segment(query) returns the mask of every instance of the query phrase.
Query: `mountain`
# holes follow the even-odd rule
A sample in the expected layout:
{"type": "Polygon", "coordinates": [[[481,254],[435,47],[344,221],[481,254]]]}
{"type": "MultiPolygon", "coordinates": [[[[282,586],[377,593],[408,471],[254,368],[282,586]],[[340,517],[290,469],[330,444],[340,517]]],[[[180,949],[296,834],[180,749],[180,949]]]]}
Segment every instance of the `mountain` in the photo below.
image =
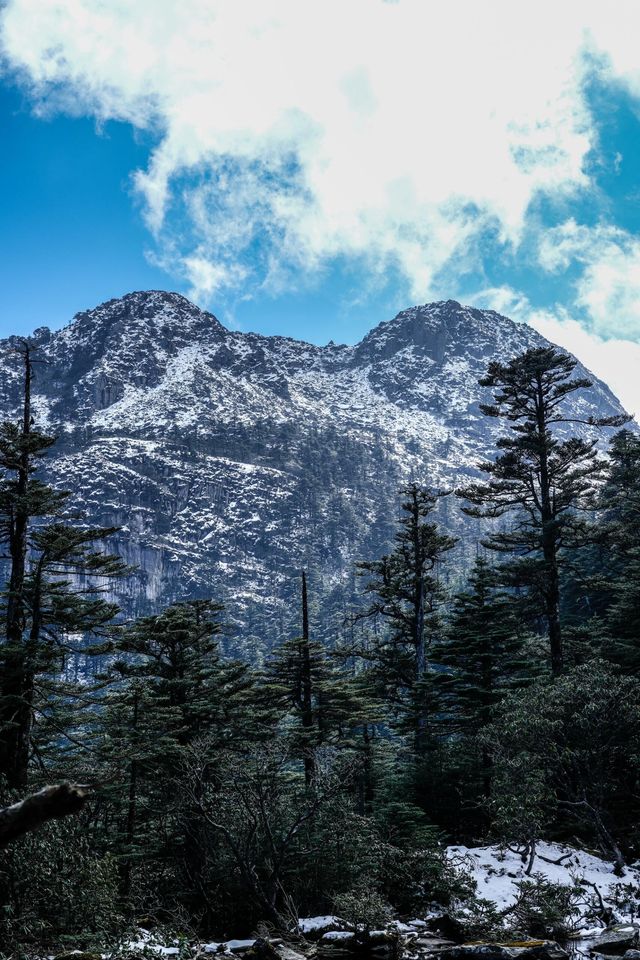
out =
{"type": "MultiPolygon", "coordinates": [[[[148,611],[180,597],[213,595],[227,601],[230,630],[253,657],[275,640],[297,629],[296,578],[302,566],[309,570],[316,602],[322,597],[324,624],[341,624],[355,588],[353,561],[378,556],[388,544],[397,513],[397,488],[410,477],[438,488],[449,488],[475,472],[475,463],[495,454],[495,424],[479,413],[479,402],[488,398],[477,382],[491,359],[505,360],[526,348],[548,343],[535,330],[491,311],[477,310],[449,301],[412,307],[374,328],[359,344],[317,346],[286,338],[231,331],[177,293],[136,292],[80,313],[61,331],[38,328],[33,337],[39,359],[33,396],[37,423],[60,437],[47,466],[54,483],[74,491],[74,501],[95,523],[121,526],[114,547],[140,570],[121,590],[119,599],[128,615],[148,611]]],[[[572,406],[581,416],[618,414],[622,406],[604,384],[593,378],[593,387],[573,395],[572,406]]],[[[1,404],[6,414],[19,404],[20,375],[10,339],[0,343],[1,404]]],[[[440,506],[441,520],[461,537],[456,564],[475,551],[478,529],[448,497],[440,506]]]]}

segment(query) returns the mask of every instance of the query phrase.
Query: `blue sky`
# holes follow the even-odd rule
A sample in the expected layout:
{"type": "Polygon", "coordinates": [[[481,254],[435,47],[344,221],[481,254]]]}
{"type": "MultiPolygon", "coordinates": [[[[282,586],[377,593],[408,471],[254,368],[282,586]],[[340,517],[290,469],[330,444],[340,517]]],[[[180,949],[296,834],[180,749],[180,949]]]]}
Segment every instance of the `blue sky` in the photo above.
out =
{"type": "Polygon", "coordinates": [[[226,325],[313,340],[351,342],[410,303],[450,297],[499,310],[536,328],[575,353],[613,387],[629,408],[640,412],[640,63],[635,48],[640,12],[634,2],[541,4],[535,10],[504,0],[453,0],[445,9],[416,0],[309,1],[277,0],[229,5],[220,0],[159,0],[8,0],[0,17],[0,169],[0,238],[3,253],[0,335],[67,323],[75,312],[138,288],[176,289],[212,310],[226,325]]]}
{"type": "MultiPolygon", "coordinates": [[[[0,246],[3,252],[3,280],[0,298],[0,336],[16,333],[27,334],[43,324],[56,329],[69,321],[75,313],[131,291],[143,289],[169,289],[192,295],[189,283],[177,273],[153,264],[154,242],[146,228],[132,182],[133,171],[147,164],[154,141],[153,135],[140,135],[131,124],[111,120],[99,125],[91,117],[36,116],[32,100],[9,74],[0,88],[0,143],[4,144],[0,182],[0,246]]],[[[356,266],[338,261],[304,283],[304,289],[289,296],[284,292],[243,299],[243,290],[226,291],[219,298],[195,297],[228,325],[270,334],[283,334],[317,342],[357,340],[375,323],[387,318],[405,305],[406,289],[401,277],[392,275],[384,293],[357,303],[362,278],[356,266]]]]}

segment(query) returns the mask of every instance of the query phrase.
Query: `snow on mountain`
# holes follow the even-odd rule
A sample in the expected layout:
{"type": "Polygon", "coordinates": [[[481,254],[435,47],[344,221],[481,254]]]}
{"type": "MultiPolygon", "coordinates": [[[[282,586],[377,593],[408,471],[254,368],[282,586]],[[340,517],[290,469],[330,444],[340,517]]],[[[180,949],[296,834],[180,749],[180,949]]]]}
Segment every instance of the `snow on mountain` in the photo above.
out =
{"type": "MultiPolygon", "coordinates": [[[[120,599],[128,613],[137,613],[181,597],[214,595],[229,601],[229,620],[240,623],[250,653],[295,628],[297,576],[303,566],[310,570],[313,593],[340,622],[353,589],[353,561],[378,556],[388,543],[397,511],[397,488],[410,478],[446,489],[473,473],[475,463],[494,454],[495,425],[480,414],[478,403],[486,397],[477,382],[491,359],[505,360],[526,348],[547,343],[536,331],[491,311],[476,310],[451,301],[415,306],[374,328],[359,344],[316,346],[291,339],[231,331],[177,293],[135,292],[77,315],[67,327],[54,333],[41,326],[32,337],[44,364],[38,365],[33,402],[39,423],[61,437],[47,465],[54,482],[74,491],[74,500],[97,523],[122,526],[114,547],[131,563],[139,564],[139,574],[120,589],[120,599]]],[[[594,379],[593,387],[576,395],[572,402],[581,415],[620,413],[622,408],[607,386],[594,379]]],[[[4,411],[15,409],[21,380],[10,340],[0,343],[4,411]]],[[[477,529],[449,500],[441,506],[441,520],[463,536],[459,556],[473,552],[477,529]]]]}

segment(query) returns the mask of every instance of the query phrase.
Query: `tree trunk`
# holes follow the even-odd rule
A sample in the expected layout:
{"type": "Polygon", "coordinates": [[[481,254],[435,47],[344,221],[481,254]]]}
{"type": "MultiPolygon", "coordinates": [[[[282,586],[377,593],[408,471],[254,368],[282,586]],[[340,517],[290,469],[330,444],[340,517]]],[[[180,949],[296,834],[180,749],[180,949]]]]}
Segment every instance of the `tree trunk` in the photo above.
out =
{"type": "MultiPolygon", "coordinates": [[[[482,693],[484,700],[480,715],[483,728],[487,726],[491,718],[491,707],[493,696],[493,651],[490,639],[486,630],[482,640],[481,671],[482,693]]],[[[491,793],[492,769],[492,760],[490,752],[486,744],[483,744],[481,752],[483,789],[483,794],[486,799],[490,799],[491,793]]]]}
{"type": "Polygon", "coordinates": [[[305,735],[305,745],[304,768],[306,787],[310,788],[315,776],[315,765],[313,756],[311,752],[311,737],[314,725],[313,712],[311,664],[309,646],[309,628],[308,605],[306,573],[302,570],[302,630],[301,663],[302,709],[301,721],[305,735]]]}
{"type": "Polygon", "coordinates": [[[0,693],[0,771],[4,773],[11,788],[21,788],[26,784],[29,756],[29,736],[31,720],[31,705],[29,693],[33,683],[29,681],[23,637],[25,625],[25,603],[24,592],[27,550],[28,511],[27,498],[30,463],[28,440],[31,433],[31,391],[32,367],[28,343],[24,350],[25,383],[24,387],[21,447],[17,468],[15,507],[9,533],[10,572],[6,618],[6,637],[3,660],[3,676],[0,693]]]}
{"type": "MultiPolygon", "coordinates": [[[[126,828],[127,854],[122,867],[122,892],[123,900],[128,901],[131,887],[132,850],[135,834],[137,807],[137,792],[138,764],[134,756],[130,762],[126,828]]],[[[135,737],[138,727],[139,701],[137,690],[134,694],[132,721],[132,730],[135,737]]]]}
{"type": "Polygon", "coordinates": [[[425,560],[420,542],[420,515],[417,490],[412,487],[412,513],[413,565],[413,625],[414,631],[413,642],[415,649],[415,682],[419,698],[416,706],[415,729],[415,752],[419,755],[424,752],[426,745],[426,721],[422,699],[423,691],[420,686],[426,674],[427,666],[424,632],[424,566],[425,560]]]}
{"type": "Polygon", "coordinates": [[[545,613],[547,621],[552,676],[556,677],[562,674],[564,666],[562,636],[560,617],[560,593],[557,554],[557,534],[555,528],[555,518],[552,503],[552,494],[548,462],[547,437],[547,425],[545,417],[544,398],[541,376],[538,374],[536,410],[538,433],[538,441],[540,445],[540,486],[542,547],[545,565],[545,613]]]}

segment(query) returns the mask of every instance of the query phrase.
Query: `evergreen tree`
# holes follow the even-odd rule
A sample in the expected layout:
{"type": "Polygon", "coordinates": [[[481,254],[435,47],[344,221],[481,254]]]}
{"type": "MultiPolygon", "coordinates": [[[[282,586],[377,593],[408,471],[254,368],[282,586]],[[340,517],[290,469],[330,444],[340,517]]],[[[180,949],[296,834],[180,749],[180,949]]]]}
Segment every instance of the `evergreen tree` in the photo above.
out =
{"type": "MultiPolygon", "coordinates": [[[[5,638],[0,653],[2,676],[0,683],[0,770],[11,787],[24,787],[32,750],[34,714],[38,709],[51,715],[52,703],[37,705],[37,679],[60,670],[66,655],[73,647],[69,637],[99,630],[111,621],[118,608],[101,597],[103,579],[125,575],[126,567],[118,558],[99,549],[116,530],[112,528],[93,528],[73,524],[67,510],[68,492],[56,490],[33,475],[55,440],[37,429],[32,416],[31,395],[34,365],[29,344],[26,340],[18,351],[24,367],[24,391],[20,423],[4,422],[0,426],[0,541],[8,547],[9,573],[3,613],[5,638]]],[[[58,729],[58,737],[66,731],[58,729]]]]}
{"type": "Polygon", "coordinates": [[[602,649],[605,656],[624,667],[626,672],[639,675],[640,669],[640,438],[629,430],[622,430],[612,438],[609,453],[609,465],[599,500],[601,510],[599,563],[591,575],[599,587],[603,640],[602,649]]]}
{"type": "MultiPolygon", "coordinates": [[[[124,905],[129,906],[133,895],[132,881],[138,867],[152,874],[154,862],[163,855],[163,833],[158,824],[166,816],[169,780],[180,755],[178,733],[182,728],[179,710],[170,706],[166,696],[161,695],[142,679],[129,678],[112,687],[105,696],[99,717],[96,750],[106,786],[104,796],[109,805],[105,812],[109,837],[109,848],[119,867],[121,894],[124,905]]],[[[142,896],[139,890],[136,898],[139,904],[142,896]]]]}
{"type": "Polygon", "coordinates": [[[426,746],[426,700],[428,684],[428,649],[430,640],[438,628],[438,602],[440,598],[438,566],[444,556],[455,544],[455,539],[441,532],[430,517],[438,501],[438,496],[413,483],[401,490],[402,512],[392,552],[377,561],[359,563],[359,573],[370,576],[364,591],[373,599],[362,617],[380,619],[385,629],[373,639],[371,649],[359,651],[372,663],[379,684],[388,702],[408,717],[413,733],[416,753],[422,753],[426,746]]]}
{"type": "Polygon", "coordinates": [[[364,754],[364,774],[366,778],[367,755],[374,725],[380,714],[360,677],[352,675],[345,666],[339,667],[335,657],[330,657],[322,644],[309,638],[309,614],[306,575],[303,571],[301,581],[301,606],[302,636],[283,643],[274,651],[267,664],[263,681],[264,688],[272,703],[279,703],[285,717],[287,734],[292,752],[302,758],[307,789],[312,786],[315,774],[315,749],[324,744],[361,749],[364,754]]]}
{"type": "Polygon", "coordinates": [[[117,662],[116,667],[122,675],[146,680],[149,688],[158,699],[165,702],[179,718],[179,728],[174,732],[179,742],[186,743],[201,735],[215,733],[224,741],[231,735],[230,722],[243,702],[244,693],[251,689],[252,681],[248,666],[236,661],[226,660],[221,656],[219,645],[221,605],[209,600],[196,600],[173,604],[159,614],[141,618],[123,632],[118,644],[120,653],[126,655],[117,662]]]}
{"type": "Polygon", "coordinates": [[[481,464],[480,468],[489,476],[488,482],[471,484],[457,493],[471,505],[463,508],[469,516],[494,519],[512,515],[513,521],[509,528],[492,532],[485,541],[488,548],[514,557],[507,566],[513,583],[527,586],[539,605],[549,642],[551,669],[555,676],[562,672],[564,664],[560,598],[561,571],[569,553],[589,540],[584,520],[579,514],[592,503],[595,483],[601,475],[602,465],[597,455],[596,442],[574,436],[561,440],[556,431],[565,425],[579,423],[594,427],[621,425],[627,417],[580,418],[564,412],[563,404],[573,392],[591,386],[589,379],[572,377],[577,362],[552,346],[528,350],[506,363],[492,362],[480,384],[494,390],[494,403],[480,405],[484,413],[505,423],[510,432],[500,437],[497,444],[501,453],[494,462],[481,464]]]}
{"type": "Polygon", "coordinates": [[[640,436],[624,428],[612,437],[609,449],[609,462],[600,498],[600,506],[608,543],[615,546],[617,552],[623,555],[627,550],[635,548],[640,540],[640,436]]]}
{"type": "MultiPolygon", "coordinates": [[[[491,721],[495,706],[507,691],[525,683],[530,669],[525,645],[526,637],[515,611],[512,596],[501,588],[499,574],[483,557],[477,557],[466,590],[455,597],[445,630],[435,645],[433,655],[436,664],[443,669],[433,674],[439,695],[439,724],[454,741],[455,751],[464,751],[466,744],[478,745],[477,734],[491,721]]],[[[486,747],[480,749],[480,769],[485,797],[490,794],[491,759],[486,747]]]]}
{"type": "Polygon", "coordinates": [[[248,665],[222,658],[219,647],[221,605],[207,600],[176,603],[159,614],[142,618],[123,631],[118,641],[119,658],[113,665],[113,682],[100,717],[99,751],[105,774],[113,819],[111,848],[119,857],[122,900],[132,899],[139,909],[151,909],[158,895],[169,897],[171,888],[180,887],[180,901],[195,912],[206,907],[202,892],[203,875],[201,826],[191,810],[176,803],[175,779],[195,753],[208,776],[213,776],[220,755],[240,749],[248,741],[268,736],[258,698],[253,696],[253,677],[248,665]]]}
{"type": "Polygon", "coordinates": [[[604,661],[595,661],[569,670],[553,682],[540,680],[525,689],[510,694],[501,705],[496,719],[484,733],[495,764],[495,788],[492,804],[498,836],[529,846],[552,830],[557,836],[581,834],[596,842],[605,856],[614,859],[618,870],[622,869],[626,851],[635,847],[638,818],[638,775],[637,752],[640,745],[640,684],[636,678],[626,677],[604,661]]]}

